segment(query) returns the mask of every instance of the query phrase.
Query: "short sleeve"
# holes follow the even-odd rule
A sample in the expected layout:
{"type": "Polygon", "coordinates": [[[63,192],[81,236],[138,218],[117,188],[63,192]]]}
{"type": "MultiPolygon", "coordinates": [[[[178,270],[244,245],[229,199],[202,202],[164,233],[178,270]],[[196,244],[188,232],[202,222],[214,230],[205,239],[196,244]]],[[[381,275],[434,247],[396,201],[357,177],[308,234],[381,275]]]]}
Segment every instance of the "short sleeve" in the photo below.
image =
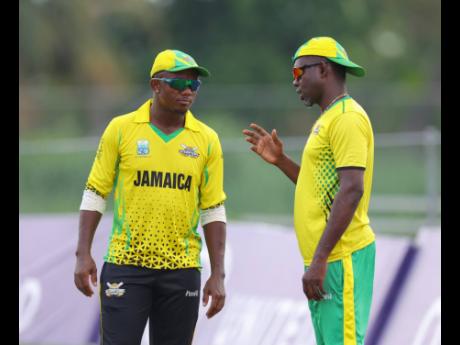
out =
{"type": "Polygon", "coordinates": [[[347,112],[339,115],[331,124],[329,136],[330,136],[330,143],[336,164],[336,168],[349,167],[361,167],[366,168],[367,162],[370,138],[371,138],[371,129],[365,115],[354,112],[347,112]]]}
{"type": "Polygon", "coordinates": [[[96,155],[87,181],[86,188],[93,191],[102,197],[106,198],[111,191],[113,187],[114,180],[116,173],[118,162],[119,153],[118,148],[121,135],[115,121],[113,119],[106,128],[100,140],[96,155]]]}
{"type": "Polygon", "coordinates": [[[223,188],[223,154],[218,135],[213,133],[208,144],[208,158],[203,171],[200,188],[200,209],[206,209],[223,203],[226,198],[223,188]]]}

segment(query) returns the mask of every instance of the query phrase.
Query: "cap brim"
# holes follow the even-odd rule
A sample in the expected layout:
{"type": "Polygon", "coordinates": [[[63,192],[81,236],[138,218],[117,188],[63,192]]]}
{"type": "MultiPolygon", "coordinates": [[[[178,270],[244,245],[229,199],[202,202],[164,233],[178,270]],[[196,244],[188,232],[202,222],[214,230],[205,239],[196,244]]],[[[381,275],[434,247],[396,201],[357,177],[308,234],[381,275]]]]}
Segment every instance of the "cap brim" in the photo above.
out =
{"type": "Polygon", "coordinates": [[[200,66],[177,66],[179,67],[172,68],[167,71],[172,72],[176,72],[189,69],[193,69],[197,70],[197,71],[200,76],[207,77],[211,75],[209,71],[205,68],[200,66]]]}
{"type": "Polygon", "coordinates": [[[360,77],[364,76],[366,72],[364,68],[348,60],[341,58],[334,58],[328,57],[326,58],[336,63],[346,67],[346,71],[351,74],[355,76],[360,77]]]}

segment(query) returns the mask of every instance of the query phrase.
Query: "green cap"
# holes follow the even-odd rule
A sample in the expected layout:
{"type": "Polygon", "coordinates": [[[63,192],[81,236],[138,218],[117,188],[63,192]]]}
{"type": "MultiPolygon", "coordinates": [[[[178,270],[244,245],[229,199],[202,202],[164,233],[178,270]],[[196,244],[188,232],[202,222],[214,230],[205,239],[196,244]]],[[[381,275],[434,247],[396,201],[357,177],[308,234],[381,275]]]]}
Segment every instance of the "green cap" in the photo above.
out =
{"type": "Polygon", "coordinates": [[[157,55],[153,63],[150,74],[151,78],[155,73],[162,71],[176,72],[188,69],[193,69],[197,70],[199,75],[206,77],[210,76],[210,72],[206,68],[199,66],[193,58],[189,55],[181,51],[177,50],[164,50],[157,55]]]}
{"type": "Polygon", "coordinates": [[[316,37],[309,40],[298,48],[292,59],[293,61],[302,56],[322,56],[333,62],[346,67],[346,71],[351,74],[360,77],[365,76],[365,69],[350,60],[345,50],[337,41],[330,37],[316,37]]]}

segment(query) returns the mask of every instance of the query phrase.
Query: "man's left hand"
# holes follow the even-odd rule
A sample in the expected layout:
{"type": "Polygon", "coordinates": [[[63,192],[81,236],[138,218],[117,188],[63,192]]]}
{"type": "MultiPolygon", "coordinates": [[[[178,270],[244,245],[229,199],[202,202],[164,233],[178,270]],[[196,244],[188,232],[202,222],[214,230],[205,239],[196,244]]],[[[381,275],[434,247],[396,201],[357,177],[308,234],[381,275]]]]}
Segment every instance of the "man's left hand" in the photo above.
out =
{"type": "Polygon", "coordinates": [[[302,280],[303,286],[303,290],[308,299],[312,299],[318,301],[322,300],[326,293],[323,288],[323,283],[326,275],[327,269],[327,261],[313,261],[306,272],[303,275],[302,280]]]}
{"type": "Polygon", "coordinates": [[[225,294],[224,279],[221,277],[215,275],[211,275],[207,281],[203,289],[203,306],[207,306],[210,295],[212,299],[211,304],[206,314],[207,318],[212,318],[216,314],[221,311],[224,306],[225,302],[225,294]]]}

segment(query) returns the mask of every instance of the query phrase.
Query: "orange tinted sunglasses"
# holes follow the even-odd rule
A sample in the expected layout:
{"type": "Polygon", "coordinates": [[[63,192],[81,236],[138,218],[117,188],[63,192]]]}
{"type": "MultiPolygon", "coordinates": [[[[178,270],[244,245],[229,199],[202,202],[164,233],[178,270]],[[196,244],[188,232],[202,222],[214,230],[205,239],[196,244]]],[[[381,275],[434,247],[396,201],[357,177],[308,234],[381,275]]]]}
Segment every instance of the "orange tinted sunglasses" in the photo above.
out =
{"type": "Polygon", "coordinates": [[[321,64],[321,62],[317,62],[319,63],[307,64],[300,67],[296,67],[292,68],[292,70],[293,78],[296,80],[300,78],[304,73],[304,70],[311,67],[316,66],[321,64]]]}

